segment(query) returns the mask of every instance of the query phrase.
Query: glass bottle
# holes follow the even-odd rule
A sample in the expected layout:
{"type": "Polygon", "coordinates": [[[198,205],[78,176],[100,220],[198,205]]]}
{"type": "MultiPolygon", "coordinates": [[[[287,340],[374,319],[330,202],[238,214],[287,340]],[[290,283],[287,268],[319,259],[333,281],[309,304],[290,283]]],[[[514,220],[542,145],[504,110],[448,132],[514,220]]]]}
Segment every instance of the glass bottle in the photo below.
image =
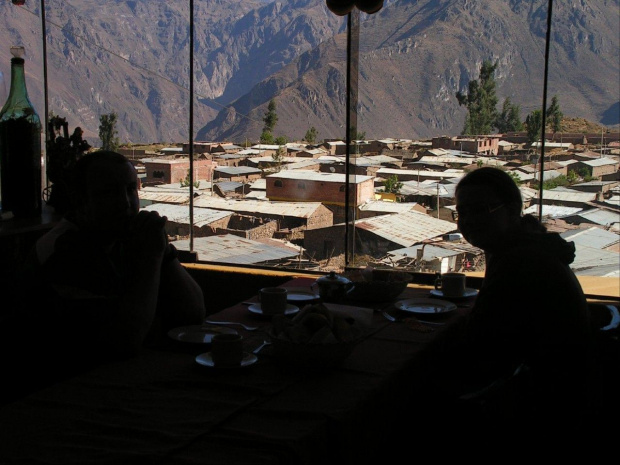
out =
{"type": "Polygon", "coordinates": [[[11,212],[16,218],[40,215],[42,203],[41,196],[42,170],[41,131],[41,121],[28,97],[24,70],[23,47],[11,47],[11,52],[14,56],[11,60],[11,84],[8,98],[0,113],[0,198],[2,213],[11,212]]]}

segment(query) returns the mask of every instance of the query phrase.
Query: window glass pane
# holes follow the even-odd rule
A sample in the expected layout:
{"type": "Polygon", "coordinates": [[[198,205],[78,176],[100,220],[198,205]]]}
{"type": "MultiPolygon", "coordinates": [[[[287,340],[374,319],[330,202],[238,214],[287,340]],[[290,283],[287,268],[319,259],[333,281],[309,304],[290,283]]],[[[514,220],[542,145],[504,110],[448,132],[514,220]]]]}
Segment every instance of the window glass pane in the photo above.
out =
{"type": "MultiPolygon", "coordinates": [[[[465,11],[460,3],[385,0],[376,13],[336,16],[321,2],[220,2],[218,6],[236,14],[221,14],[234,28],[222,33],[221,21],[211,22],[203,4],[196,2],[194,73],[195,135],[193,170],[190,174],[187,121],[183,121],[189,98],[188,74],[168,75],[166,64],[189,60],[187,38],[182,32],[188,5],[182,1],[153,24],[158,31],[176,31],[168,49],[173,57],[162,57],[152,69],[147,49],[119,43],[71,42],[62,33],[64,11],[48,1],[49,43],[60,43],[79,59],[111,52],[105,66],[116,71],[136,67],[145,73],[141,78],[170,98],[165,103],[147,99],[160,107],[159,125],[178,125],[177,139],[152,147],[132,146],[129,157],[143,161],[140,166],[142,205],[169,217],[169,234],[181,250],[192,248],[203,262],[343,271],[344,266],[394,267],[430,273],[455,269],[480,274],[484,272],[484,255],[461,239],[454,220],[454,187],[464,172],[489,163],[511,169],[520,180],[527,214],[542,215],[548,227],[576,243],[575,272],[581,277],[618,279],[618,130],[618,23],[614,5],[560,6],[554,11],[547,105],[557,96],[565,118],[561,130],[547,130],[544,141],[529,141],[527,131],[498,131],[497,127],[460,136],[470,122],[466,105],[460,105],[457,92],[468,93],[468,84],[480,78],[485,59],[494,66],[498,113],[510,98],[504,122],[524,121],[542,107],[544,78],[547,1],[537,0],[528,10],[495,2],[473,2],[465,11]],[[216,64],[226,56],[226,46],[251,36],[257,40],[236,58],[249,72],[224,77],[216,64]],[[228,137],[225,128],[212,138],[204,136],[205,123],[215,119],[250,120],[246,133],[228,137]],[[545,155],[543,210],[538,209],[541,153],[545,155]],[[270,134],[264,134],[272,100],[278,119],[270,134]],[[583,118],[597,124],[576,127],[583,118]]],[[[117,111],[121,97],[106,95],[106,87],[99,89],[95,100],[106,100],[106,112],[117,111]]],[[[121,140],[142,123],[133,121],[121,130],[121,140]]],[[[50,109],[56,112],[72,104],[53,101],[50,109]]],[[[53,59],[50,76],[58,75],[59,60],[53,59]]],[[[141,93],[129,78],[126,92],[141,93]]]]}
{"type": "MultiPolygon", "coordinates": [[[[454,190],[461,175],[480,166],[493,165],[512,171],[521,188],[526,212],[538,216],[538,207],[541,152],[544,147],[545,162],[542,219],[548,228],[575,242],[577,250],[573,268],[587,292],[598,293],[588,278],[595,275],[602,288],[618,287],[618,236],[617,187],[618,159],[594,173],[582,165],[585,158],[599,160],[612,154],[613,129],[601,125],[585,144],[583,134],[576,134],[568,113],[577,112],[581,95],[589,93],[589,81],[569,82],[562,67],[562,52],[580,48],[559,42],[572,10],[563,8],[554,9],[553,28],[547,90],[547,108],[555,96],[566,113],[563,128],[553,131],[551,114],[547,112],[545,143],[528,140],[527,128],[512,127],[542,107],[544,84],[547,1],[538,1],[536,13],[523,11],[523,24],[515,24],[515,11],[488,9],[484,13],[425,2],[386,2],[378,13],[361,16],[357,128],[365,140],[356,147],[358,177],[372,175],[375,186],[374,200],[357,205],[355,233],[355,265],[404,269],[432,273],[455,270],[482,276],[485,268],[483,252],[464,241],[456,226],[454,190]],[[484,60],[495,66],[493,74],[497,99],[496,109],[500,117],[505,104],[520,116],[511,121],[509,110],[504,117],[508,126],[500,132],[496,124],[483,131],[472,129],[467,106],[459,104],[458,92],[468,94],[470,81],[481,82],[484,60]],[[483,15],[485,23],[510,30],[499,33],[477,27],[467,22],[483,15]],[[519,27],[530,31],[525,44],[517,41],[519,27]],[[584,219],[600,215],[595,223],[584,219]],[[610,241],[594,239],[605,235],[610,241]]],[[[610,85],[605,77],[594,78],[612,100],[617,101],[617,84],[610,85]]],[[[604,10],[590,11],[609,33],[619,28],[606,20],[604,10]]],[[[608,47],[596,60],[617,60],[617,49],[608,47]]],[[[609,71],[618,79],[618,66],[609,71]]]]}

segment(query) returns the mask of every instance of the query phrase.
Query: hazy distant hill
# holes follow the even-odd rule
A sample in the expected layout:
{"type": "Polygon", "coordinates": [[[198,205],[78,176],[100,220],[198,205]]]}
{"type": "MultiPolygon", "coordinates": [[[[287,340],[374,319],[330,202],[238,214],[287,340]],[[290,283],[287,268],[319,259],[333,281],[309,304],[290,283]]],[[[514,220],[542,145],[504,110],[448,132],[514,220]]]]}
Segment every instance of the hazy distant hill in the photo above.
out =
{"type": "MultiPolygon", "coordinates": [[[[523,115],[541,104],[547,0],[399,0],[388,2],[381,12],[368,18],[361,30],[359,129],[369,137],[426,137],[442,133],[453,134],[460,132],[466,111],[458,105],[453,94],[477,76],[482,59],[499,59],[498,92],[502,100],[506,95],[522,105],[523,115]]],[[[256,140],[262,129],[262,117],[269,99],[277,99],[279,120],[275,133],[299,139],[312,124],[319,130],[319,137],[343,137],[345,85],[344,41],[345,19],[327,11],[324,0],[290,0],[275,2],[260,0],[195,0],[194,135],[199,139],[256,140]]],[[[96,146],[100,114],[116,111],[120,116],[119,135],[122,142],[182,141],[188,138],[189,38],[189,3],[160,0],[67,0],[47,2],[49,109],[85,129],[87,139],[96,146]]],[[[576,1],[554,1],[553,42],[549,75],[549,95],[558,94],[564,113],[609,125],[619,124],[619,0],[576,1]]],[[[38,2],[28,1],[25,9],[1,1],[0,18],[0,68],[8,87],[10,79],[10,44],[25,44],[29,94],[42,117],[43,107],[41,36],[38,2]]]]}

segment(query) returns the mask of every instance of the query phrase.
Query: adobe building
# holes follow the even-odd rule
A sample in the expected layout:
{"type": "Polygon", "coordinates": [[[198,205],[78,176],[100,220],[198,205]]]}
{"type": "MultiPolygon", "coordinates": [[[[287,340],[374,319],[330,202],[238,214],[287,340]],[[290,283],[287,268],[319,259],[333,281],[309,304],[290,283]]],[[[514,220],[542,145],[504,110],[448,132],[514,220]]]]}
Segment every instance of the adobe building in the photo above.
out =
{"type": "MultiPolygon", "coordinates": [[[[169,184],[181,182],[187,178],[190,166],[189,158],[177,158],[171,159],[153,158],[151,159],[143,159],[146,175],[142,182],[145,186],[161,184],[169,184]]],[[[194,172],[194,181],[203,180],[211,181],[213,168],[217,167],[217,163],[206,159],[194,160],[193,166],[194,172]]]]}
{"type": "Polygon", "coordinates": [[[440,148],[448,150],[458,150],[476,154],[482,154],[492,156],[498,155],[499,151],[499,144],[500,136],[486,135],[487,136],[464,137],[450,137],[446,136],[434,137],[432,140],[432,149],[440,148]]]}
{"type": "MultiPolygon", "coordinates": [[[[266,196],[271,201],[312,202],[320,202],[333,212],[334,223],[345,221],[346,215],[346,175],[337,173],[325,173],[306,170],[290,170],[273,174],[266,177],[266,196]]],[[[374,176],[355,175],[351,177],[349,188],[349,201],[359,205],[374,198],[374,176]]]]}
{"type": "MultiPolygon", "coordinates": [[[[320,202],[326,205],[336,205],[344,207],[346,200],[346,175],[337,173],[325,173],[306,170],[291,170],[272,174],[266,177],[266,187],[267,197],[272,201],[315,202],[320,202]]],[[[374,177],[360,175],[350,178],[350,201],[360,205],[368,200],[374,199],[374,177]]]]}

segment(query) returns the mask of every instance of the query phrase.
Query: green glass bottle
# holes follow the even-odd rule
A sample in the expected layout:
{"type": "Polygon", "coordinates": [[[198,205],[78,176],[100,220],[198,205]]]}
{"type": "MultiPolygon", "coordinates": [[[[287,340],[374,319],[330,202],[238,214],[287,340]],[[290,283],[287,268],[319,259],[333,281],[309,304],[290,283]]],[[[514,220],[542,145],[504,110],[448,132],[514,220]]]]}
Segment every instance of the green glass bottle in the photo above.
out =
{"type": "Polygon", "coordinates": [[[24,70],[23,47],[11,47],[11,52],[14,56],[11,60],[11,85],[8,98],[0,113],[0,198],[2,213],[12,212],[13,216],[17,218],[41,215],[42,163],[41,138],[41,121],[28,97],[24,70]]]}

